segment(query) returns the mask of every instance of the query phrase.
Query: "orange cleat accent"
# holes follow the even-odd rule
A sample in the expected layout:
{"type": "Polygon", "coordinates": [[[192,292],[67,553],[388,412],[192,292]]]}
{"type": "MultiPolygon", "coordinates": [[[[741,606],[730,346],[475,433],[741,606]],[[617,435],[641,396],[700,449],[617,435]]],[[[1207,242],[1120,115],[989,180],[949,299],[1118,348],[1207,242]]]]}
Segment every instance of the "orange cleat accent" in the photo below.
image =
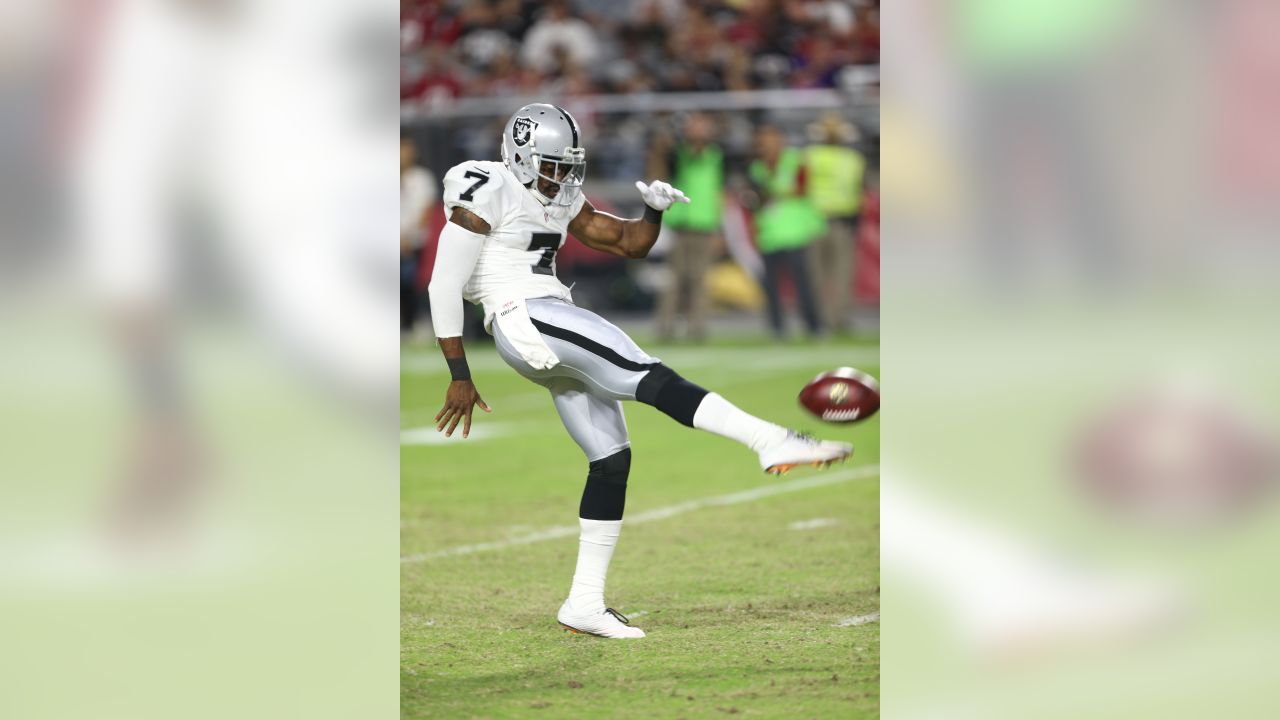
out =
{"type": "Polygon", "coordinates": [[[768,474],[781,475],[797,467],[810,466],[823,469],[836,461],[843,461],[853,453],[853,446],[842,442],[822,441],[805,434],[788,430],[786,438],[778,444],[759,452],[761,468],[768,474]]]}
{"type": "Polygon", "coordinates": [[[784,463],[771,466],[764,471],[770,475],[780,476],[785,474],[796,467],[807,466],[823,469],[828,468],[837,461],[842,463],[848,460],[849,454],[841,457],[829,460],[822,460],[805,463],[784,463]]]}

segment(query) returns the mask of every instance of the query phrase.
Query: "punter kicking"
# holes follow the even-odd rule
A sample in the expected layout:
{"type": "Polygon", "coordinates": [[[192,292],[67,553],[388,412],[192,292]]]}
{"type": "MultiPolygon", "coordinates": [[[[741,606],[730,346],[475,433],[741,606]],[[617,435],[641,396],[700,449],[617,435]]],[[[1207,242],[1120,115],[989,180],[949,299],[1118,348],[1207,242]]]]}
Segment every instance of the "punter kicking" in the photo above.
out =
{"type": "Polygon", "coordinates": [[[675,202],[690,202],[682,193],[665,182],[635,183],[647,207],[642,218],[623,219],[596,210],[582,195],[586,155],[576,122],[568,112],[550,104],[532,104],[519,109],[506,124],[502,137],[502,162],[470,161],[455,166],[444,177],[444,202],[449,219],[441,233],[429,292],[433,325],[452,377],[443,407],[436,417],[438,429],[450,436],[461,422],[463,437],[468,435],[475,405],[490,412],[471,379],[462,342],[463,300],[483,305],[486,329],[493,334],[499,354],[517,373],[547,388],[566,429],[588,457],[589,470],[580,505],[580,550],[570,591],[556,618],[568,630],[610,638],[641,638],[645,634],[604,603],[605,576],[620,532],[631,456],[622,400],[649,404],[682,424],[733,439],[757,453],[763,470],[777,475],[797,466],[826,466],[853,453],[849,444],[819,440],[751,416],[717,394],[695,385],[640,349],[624,332],[598,315],[573,304],[569,290],[555,275],[555,256],[570,232],[590,248],[628,258],[645,258],[658,236],[662,213],[675,202]]]}

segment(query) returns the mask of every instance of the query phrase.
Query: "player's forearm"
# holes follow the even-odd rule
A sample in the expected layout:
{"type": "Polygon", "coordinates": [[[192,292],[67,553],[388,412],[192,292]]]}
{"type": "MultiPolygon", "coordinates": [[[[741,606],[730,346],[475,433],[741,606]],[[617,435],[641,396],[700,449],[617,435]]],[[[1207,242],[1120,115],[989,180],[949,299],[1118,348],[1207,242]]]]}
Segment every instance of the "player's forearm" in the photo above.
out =
{"type": "Polygon", "coordinates": [[[690,202],[682,192],[661,181],[646,184],[638,181],[636,185],[645,201],[644,215],[640,218],[624,219],[596,210],[588,201],[569,227],[570,231],[591,248],[617,255],[635,259],[646,257],[658,238],[663,211],[655,208],[667,209],[674,202],[690,202]]]}
{"type": "Polygon", "coordinates": [[[661,213],[646,209],[646,217],[622,221],[622,237],[619,245],[627,257],[637,259],[646,257],[656,242],[659,234],[661,213]]]}
{"type": "Polygon", "coordinates": [[[471,380],[470,373],[466,358],[462,336],[456,337],[438,338],[439,345],[450,371],[452,381],[471,380]]]}
{"type": "Polygon", "coordinates": [[[656,241],[659,225],[641,218],[633,219],[625,219],[592,209],[584,221],[570,225],[570,231],[590,248],[619,256],[636,259],[645,257],[656,241]]]}
{"type": "Polygon", "coordinates": [[[443,355],[447,360],[452,359],[465,358],[465,352],[463,343],[463,339],[460,335],[459,337],[439,338],[437,339],[443,355]]]}

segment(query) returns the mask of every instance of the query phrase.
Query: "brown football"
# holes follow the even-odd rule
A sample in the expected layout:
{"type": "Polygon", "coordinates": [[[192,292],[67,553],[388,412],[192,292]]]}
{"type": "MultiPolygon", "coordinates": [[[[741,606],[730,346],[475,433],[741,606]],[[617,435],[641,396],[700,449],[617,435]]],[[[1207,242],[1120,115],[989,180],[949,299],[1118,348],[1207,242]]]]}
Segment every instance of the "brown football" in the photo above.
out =
{"type": "Polygon", "coordinates": [[[880,397],[878,382],[870,375],[849,367],[843,367],[819,375],[804,386],[798,397],[799,403],[811,413],[825,421],[835,423],[851,423],[866,419],[879,411],[880,397]]]}

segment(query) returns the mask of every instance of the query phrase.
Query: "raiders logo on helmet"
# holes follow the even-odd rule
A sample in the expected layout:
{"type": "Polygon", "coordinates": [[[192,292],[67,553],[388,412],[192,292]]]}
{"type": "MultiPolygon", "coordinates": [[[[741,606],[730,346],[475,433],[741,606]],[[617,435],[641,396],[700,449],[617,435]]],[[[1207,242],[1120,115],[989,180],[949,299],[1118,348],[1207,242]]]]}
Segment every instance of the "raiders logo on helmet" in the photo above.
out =
{"type": "Polygon", "coordinates": [[[534,131],[538,127],[538,123],[527,117],[520,117],[515,119],[512,129],[513,140],[517,146],[525,146],[530,140],[534,131]]]}

